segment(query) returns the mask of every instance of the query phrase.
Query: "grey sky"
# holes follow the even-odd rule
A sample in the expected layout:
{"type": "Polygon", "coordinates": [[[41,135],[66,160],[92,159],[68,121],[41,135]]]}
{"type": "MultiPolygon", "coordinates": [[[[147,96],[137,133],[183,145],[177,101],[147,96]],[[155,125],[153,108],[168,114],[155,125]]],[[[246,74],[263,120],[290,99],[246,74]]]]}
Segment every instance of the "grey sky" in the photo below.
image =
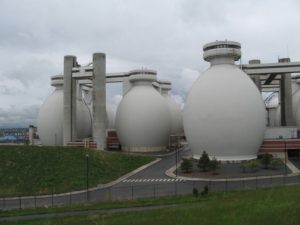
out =
{"type": "MultiPolygon", "coordinates": [[[[209,66],[202,58],[202,46],[209,41],[228,39],[241,42],[243,55],[242,62],[246,63],[249,59],[259,58],[264,62],[276,62],[277,58],[289,56],[293,61],[300,61],[299,31],[300,13],[300,2],[296,0],[266,0],[262,1],[254,0],[218,0],[212,1],[202,0],[54,0],[0,0],[0,123],[0,127],[34,124],[39,107],[45,99],[53,90],[50,86],[50,76],[58,74],[62,71],[63,56],[69,54],[76,55],[80,64],[86,64],[91,62],[93,52],[105,52],[107,56],[107,72],[125,71],[143,67],[157,69],[159,78],[172,80],[173,84],[173,94],[181,103],[192,83],[202,71],[209,66]]],[[[120,87],[109,87],[109,102],[115,107],[120,98],[120,87]]]]}

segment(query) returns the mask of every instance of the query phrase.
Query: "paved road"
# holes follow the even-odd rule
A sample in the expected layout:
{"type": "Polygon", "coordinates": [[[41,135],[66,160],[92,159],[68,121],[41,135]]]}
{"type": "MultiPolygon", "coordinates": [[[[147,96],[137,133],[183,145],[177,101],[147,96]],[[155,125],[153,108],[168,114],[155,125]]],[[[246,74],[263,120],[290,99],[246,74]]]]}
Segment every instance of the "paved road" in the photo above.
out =
{"type": "Polygon", "coordinates": [[[182,156],[188,155],[191,154],[191,153],[187,146],[184,146],[182,150],[179,151],[177,157],[174,153],[168,156],[164,157],[162,157],[162,160],[155,164],[145,169],[134,175],[129,177],[126,182],[121,182],[115,185],[115,187],[129,186],[133,185],[132,183],[138,184],[145,183],[156,183],[178,181],[180,182],[182,180],[169,179],[171,178],[165,175],[165,171],[174,166],[176,162],[176,158],[178,158],[178,162],[180,160],[182,156]],[[128,181],[132,181],[133,182],[128,182],[128,181]]]}

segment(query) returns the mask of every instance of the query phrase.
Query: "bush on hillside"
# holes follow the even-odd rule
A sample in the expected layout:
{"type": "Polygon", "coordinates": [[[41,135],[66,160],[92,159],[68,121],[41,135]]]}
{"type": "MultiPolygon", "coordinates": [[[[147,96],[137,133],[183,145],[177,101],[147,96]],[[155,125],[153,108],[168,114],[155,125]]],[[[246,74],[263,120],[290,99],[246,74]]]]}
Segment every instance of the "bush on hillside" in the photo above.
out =
{"type": "Polygon", "coordinates": [[[182,162],[180,166],[180,170],[181,169],[183,173],[188,173],[192,172],[193,167],[193,163],[191,158],[183,158],[182,162]]]}

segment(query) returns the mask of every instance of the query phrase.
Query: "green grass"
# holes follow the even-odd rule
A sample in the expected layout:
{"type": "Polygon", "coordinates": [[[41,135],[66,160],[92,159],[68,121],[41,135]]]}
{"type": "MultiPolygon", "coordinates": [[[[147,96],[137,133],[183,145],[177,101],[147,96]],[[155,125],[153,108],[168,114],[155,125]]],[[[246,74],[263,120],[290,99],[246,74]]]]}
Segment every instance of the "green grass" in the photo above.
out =
{"type": "Polygon", "coordinates": [[[86,185],[86,164],[87,166],[86,154],[89,154],[89,182],[90,188],[99,184],[104,184],[114,180],[123,175],[143,165],[152,161],[153,157],[131,156],[119,153],[114,153],[81,148],[61,147],[16,146],[0,146],[0,197],[32,195],[39,195],[55,193],[60,193],[78,190],[85,189],[86,185]]]}
{"type": "Polygon", "coordinates": [[[2,211],[0,209],[0,217],[15,216],[38,214],[66,212],[66,211],[70,212],[87,210],[102,209],[126,208],[131,207],[149,206],[160,205],[183,204],[197,202],[200,200],[192,196],[176,196],[174,197],[170,197],[150,198],[127,200],[111,201],[105,202],[89,203],[69,205],[63,206],[57,206],[46,208],[18,209],[14,210],[2,211]]]}
{"type": "MultiPolygon", "coordinates": [[[[89,216],[70,217],[41,220],[4,223],[10,225],[16,225],[21,224],[28,225],[45,224],[50,225],[54,224],[69,225],[86,224],[84,225],[95,224],[116,225],[125,224],[132,225],[137,224],[150,225],[154,224],[159,225],[183,225],[187,224],[192,225],[201,225],[216,224],[225,225],[230,224],[235,225],[239,224],[248,225],[294,225],[299,224],[300,218],[300,185],[293,186],[277,187],[267,189],[263,189],[247,191],[237,191],[225,193],[210,194],[206,197],[201,197],[197,198],[197,202],[190,203],[186,203],[174,208],[136,212],[97,214],[89,216]]],[[[180,200],[184,203],[184,197],[180,200]]]]}

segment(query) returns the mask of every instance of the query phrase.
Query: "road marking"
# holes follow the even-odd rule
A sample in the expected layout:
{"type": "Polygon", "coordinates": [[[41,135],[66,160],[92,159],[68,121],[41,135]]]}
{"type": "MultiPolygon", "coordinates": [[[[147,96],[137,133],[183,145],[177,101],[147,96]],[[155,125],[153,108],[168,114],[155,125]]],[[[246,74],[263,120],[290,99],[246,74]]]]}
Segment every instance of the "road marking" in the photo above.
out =
{"type": "Polygon", "coordinates": [[[126,179],[121,182],[128,183],[142,183],[157,182],[185,182],[185,180],[183,179],[171,179],[165,178],[163,179],[159,178],[161,179],[156,178],[156,179],[154,178],[150,178],[152,179],[126,179]]]}

